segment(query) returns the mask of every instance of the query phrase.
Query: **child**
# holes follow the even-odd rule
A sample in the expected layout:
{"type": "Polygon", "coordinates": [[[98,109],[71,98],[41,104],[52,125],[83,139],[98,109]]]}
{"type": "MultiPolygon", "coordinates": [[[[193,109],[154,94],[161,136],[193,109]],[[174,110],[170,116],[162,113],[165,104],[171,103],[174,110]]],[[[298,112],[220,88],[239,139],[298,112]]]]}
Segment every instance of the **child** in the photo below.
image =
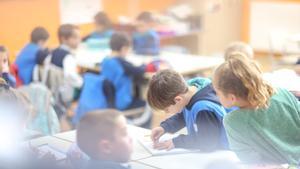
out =
{"type": "Polygon", "coordinates": [[[111,109],[107,109],[107,110],[91,112],[85,115],[80,121],[79,125],[77,129],[77,142],[79,147],[83,152],[89,156],[90,160],[87,165],[87,169],[105,168],[122,169],[129,169],[129,166],[125,164],[129,161],[133,150],[132,140],[128,133],[127,128],[126,120],[124,116],[119,112],[111,109]]]}
{"type": "Polygon", "coordinates": [[[230,44],[225,51],[225,55],[224,56],[225,60],[228,60],[231,54],[237,52],[243,53],[244,55],[250,59],[253,59],[254,58],[254,54],[253,50],[250,45],[247,44],[243,42],[234,42],[230,44]]]}
{"type": "Polygon", "coordinates": [[[52,51],[51,58],[51,63],[56,66],[62,69],[63,69],[64,75],[65,80],[75,89],[79,89],[82,86],[83,82],[82,78],[79,74],[78,72],[76,60],[74,54],[74,52],[78,47],[81,41],[80,36],[79,28],[77,26],[70,24],[64,24],[59,27],[58,32],[58,38],[60,43],[59,47],[52,51]]]}
{"type": "Polygon", "coordinates": [[[109,43],[109,40],[111,37],[113,33],[112,29],[111,28],[111,22],[109,18],[106,14],[107,13],[102,12],[98,12],[95,16],[94,18],[95,30],[94,32],[93,32],[89,35],[83,39],[83,41],[87,41],[91,39],[97,39],[101,40],[102,39],[104,40],[109,39],[107,40],[109,43]]]}
{"type": "Polygon", "coordinates": [[[164,110],[165,112],[175,114],[160,124],[160,127],[156,127],[152,131],[151,137],[154,143],[154,148],[159,149],[185,148],[200,149],[203,151],[213,151],[227,148],[227,141],[222,123],[223,117],[226,112],[224,108],[221,105],[212,87],[210,80],[205,78],[198,78],[192,79],[186,83],[181,75],[172,70],[163,70],[154,75],[150,81],[149,88],[147,95],[147,99],[151,107],[158,110],[164,110]],[[187,126],[188,135],[181,135],[171,140],[163,142],[159,142],[159,138],[165,133],[174,133],[187,126]]]}
{"type": "Polygon", "coordinates": [[[31,42],[28,44],[22,49],[15,62],[18,68],[18,75],[20,78],[23,84],[26,85],[32,82],[32,76],[34,67],[36,64],[36,56],[37,52],[41,49],[44,49],[46,44],[49,37],[49,34],[45,28],[41,27],[35,27],[31,33],[31,42]]]}
{"type": "Polygon", "coordinates": [[[122,33],[114,33],[111,39],[110,45],[112,52],[111,56],[105,58],[102,63],[101,66],[102,75],[107,79],[112,82],[115,89],[115,105],[117,109],[122,110],[141,107],[145,106],[145,101],[141,100],[138,96],[133,95],[134,82],[142,79],[145,72],[146,67],[144,66],[137,67],[125,60],[130,46],[130,42],[126,35],[122,33]]]}
{"type": "Polygon", "coordinates": [[[133,48],[136,54],[145,55],[157,55],[159,54],[160,46],[160,41],[159,36],[156,31],[152,30],[152,25],[154,21],[152,14],[149,12],[142,12],[137,18],[137,33],[134,34],[133,39],[133,48]]]}
{"type": "Polygon", "coordinates": [[[11,87],[15,87],[16,85],[16,81],[14,77],[9,73],[9,67],[8,58],[8,54],[7,50],[4,46],[0,46],[0,77],[4,79],[11,87]]]}
{"type": "Polygon", "coordinates": [[[235,151],[238,156],[242,161],[250,163],[291,163],[298,164],[300,157],[300,120],[299,116],[300,112],[300,102],[290,93],[283,89],[274,89],[262,79],[260,68],[253,66],[253,61],[243,59],[239,53],[235,56],[231,56],[229,60],[216,69],[214,76],[213,84],[223,106],[226,107],[238,106],[240,109],[230,113],[224,118],[224,124],[227,134],[231,150],[235,151]]]}

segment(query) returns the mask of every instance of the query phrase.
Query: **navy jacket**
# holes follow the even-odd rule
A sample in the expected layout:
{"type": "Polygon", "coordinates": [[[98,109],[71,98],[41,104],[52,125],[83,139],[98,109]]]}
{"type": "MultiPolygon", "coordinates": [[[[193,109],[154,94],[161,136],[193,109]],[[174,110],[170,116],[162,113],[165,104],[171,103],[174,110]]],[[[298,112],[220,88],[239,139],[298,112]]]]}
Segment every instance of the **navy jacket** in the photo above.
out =
{"type": "Polygon", "coordinates": [[[221,105],[211,84],[198,91],[191,99],[189,103],[182,112],[174,115],[168,119],[161,123],[161,127],[163,127],[165,131],[170,133],[174,133],[187,126],[188,131],[188,135],[180,135],[172,140],[176,148],[199,149],[203,151],[213,151],[228,148],[228,144],[225,132],[222,121],[223,121],[223,117],[226,113],[226,111],[221,105]]]}
{"type": "Polygon", "coordinates": [[[8,73],[2,73],[1,75],[0,73],[0,77],[4,79],[9,86],[14,88],[15,86],[16,88],[16,81],[15,77],[8,73]]]}

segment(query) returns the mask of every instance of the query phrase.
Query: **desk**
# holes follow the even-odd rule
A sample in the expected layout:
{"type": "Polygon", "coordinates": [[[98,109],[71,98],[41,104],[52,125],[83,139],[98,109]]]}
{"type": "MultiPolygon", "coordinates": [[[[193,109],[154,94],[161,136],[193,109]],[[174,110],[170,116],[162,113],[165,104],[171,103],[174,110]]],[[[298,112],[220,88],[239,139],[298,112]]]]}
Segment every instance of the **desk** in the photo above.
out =
{"type": "MultiPolygon", "coordinates": [[[[129,133],[133,136],[134,140],[134,152],[132,156],[132,160],[130,163],[133,169],[180,169],[184,168],[191,169],[199,169],[203,168],[210,162],[217,159],[222,159],[226,158],[232,161],[238,161],[238,160],[234,153],[226,151],[222,152],[208,153],[196,153],[182,154],[159,156],[153,156],[145,150],[143,146],[139,144],[136,140],[136,138],[149,134],[150,130],[137,127],[129,125],[128,127],[129,133]]],[[[48,136],[32,140],[31,141],[31,145],[38,146],[44,144],[48,144],[57,148],[60,148],[64,153],[76,139],[76,133],[77,132],[73,131],[57,134],[53,136],[48,136]]]]}
{"type": "Polygon", "coordinates": [[[300,77],[294,70],[286,69],[282,69],[269,73],[264,73],[263,78],[267,81],[273,86],[277,88],[280,87],[280,88],[284,88],[292,92],[299,93],[300,91],[300,77]]]}
{"type": "MultiPolygon", "coordinates": [[[[201,56],[186,54],[167,52],[162,51],[159,56],[145,56],[137,55],[132,53],[128,55],[127,60],[137,66],[148,63],[156,59],[161,59],[167,61],[172,67],[176,71],[185,76],[200,73],[204,71],[212,69],[221,64],[224,60],[223,58],[219,57],[201,56]]],[[[79,49],[76,56],[77,58],[77,62],[79,66],[85,69],[96,71],[101,71],[99,66],[103,59],[110,54],[110,51],[108,50],[103,51],[95,50],[79,49]]]]}

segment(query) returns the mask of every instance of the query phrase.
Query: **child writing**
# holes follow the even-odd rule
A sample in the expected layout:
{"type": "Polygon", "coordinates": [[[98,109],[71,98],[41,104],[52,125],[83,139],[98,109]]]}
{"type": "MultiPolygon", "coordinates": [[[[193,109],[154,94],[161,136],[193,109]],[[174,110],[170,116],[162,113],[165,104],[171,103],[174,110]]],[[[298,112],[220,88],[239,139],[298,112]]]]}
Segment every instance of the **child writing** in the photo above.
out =
{"type": "Polygon", "coordinates": [[[48,31],[45,28],[41,27],[35,27],[31,33],[31,38],[30,43],[29,43],[22,49],[15,62],[18,68],[18,75],[23,84],[26,85],[32,82],[33,71],[34,67],[36,64],[36,56],[39,50],[44,49],[46,45],[49,35],[48,31]]]}
{"type": "Polygon", "coordinates": [[[15,87],[16,85],[16,81],[14,77],[9,73],[9,68],[8,53],[7,49],[3,46],[0,46],[0,78],[3,78],[11,87],[15,87]]]}
{"type": "Polygon", "coordinates": [[[137,95],[137,91],[133,96],[134,91],[133,89],[139,80],[143,79],[143,76],[146,70],[146,66],[135,66],[129,62],[125,59],[128,53],[130,45],[130,41],[126,35],[122,33],[114,33],[111,38],[110,45],[112,51],[111,56],[105,58],[102,63],[101,66],[102,75],[107,79],[112,82],[115,89],[115,107],[120,110],[123,110],[145,106],[145,101],[141,100],[137,95]]]}
{"type": "Polygon", "coordinates": [[[129,165],[125,164],[129,162],[133,149],[132,143],[132,139],[129,135],[127,130],[127,126],[125,117],[119,112],[111,109],[106,110],[98,111],[91,112],[85,115],[80,121],[79,125],[77,129],[77,142],[79,147],[84,153],[88,155],[90,159],[87,165],[87,169],[105,168],[122,169],[129,169],[129,165]]]}
{"type": "Polygon", "coordinates": [[[186,83],[181,75],[172,70],[164,70],[155,74],[150,81],[149,88],[147,95],[147,100],[152,108],[170,113],[174,115],[161,123],[159,127],[153,128],[151,137],[154,143],[154,148],[159,149],[185,148],[200,149],[203,151],[213,151],[227,148],[227,140],[222,122],[223,116],[227,113],[221,105],[212,87],[211,80],[204,78],[199,78],[191,79],[186,83]],[[187,126],[188,134],[186,135],[181,135],[171,140],[163,142],[159,142],[159,138],[165,133],[174,133],[187,126]]]}
{"type": "Polygon", "coordinates": [[[263,80],[259,67],[254,65],[253,61],[249,60],[245,60],[241,53],[237,53],[230,57],[229,60],[217,68],[214,74],[213,84],[223,106],[228,107],[236,106],[240,108],[225,116],[224,123],[230,146],[230,149],[234,151],[243,162],[252,163],[289,163],[298,164],[300,157],[300,104],[292,94],[286,90],[273,88],[263,80]]]}
{"type": "Polygon", "coordinates": [[[142,12],[137,18],[137,27],[136,25],[137,32],[134,34],[133,39],[133,48],[136,54],[145,55],[158,55],[160,50],[160,41],[158,33],[152,29],[152,24],[153,26],[154,19],[151,13],[149,12],[142,12]]]}

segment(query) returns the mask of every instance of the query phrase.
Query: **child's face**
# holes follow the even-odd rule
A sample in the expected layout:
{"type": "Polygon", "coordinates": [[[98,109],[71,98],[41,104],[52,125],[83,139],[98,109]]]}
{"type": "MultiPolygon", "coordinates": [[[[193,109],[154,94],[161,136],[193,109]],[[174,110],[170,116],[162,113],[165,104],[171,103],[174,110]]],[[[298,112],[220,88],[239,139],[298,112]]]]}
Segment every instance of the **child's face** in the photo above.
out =
{"type": "Polygon", "coordinates": [[[71,48],[72,49],[77,49],[81,42],[80,32],[79,29],[74,29],[73,32],[72,36],[67,39],[65,39],[65,44],[71,48]]]}
{"type": "Polygon", "coordinates": [[[95,31],[98,32],[103,32],[104,30],[104,26],[100,24],[96,23],[95,24],[95,31]]]}
{"type": "Polygon", "coordinates": [[[120,116],[117,121],[117,125],[116,127],[114,139],[111,142],[111,154],[116,162],[125,163],[129,161],[132,153],[133,152],[133,148],[132,139],[128,133],[127,129],[127,125],[125,117],[121,116],[120,116]]]}
{"type": "Polygon", "coordinates": [[[136,28],[138,32],[143,33],[149,30],[150,28],[149,24],[143,21],[137,21],[136,24],[136,28]]]}
{"type": "Polygon", "coordinates": [[[174,99],[175,103],[176,104],[168,106],[164,111],[168,114],[174,114],[179,113],[183,110],[186,105],[186,103],[184,97],[179,95],[180,96],[176,96],[174,99]]]}
{"type": "Polygon", "coordinates": [[[236,97],[232,94],[226,94],[226,95],[220,90],[216,87],[214,85],[214,88],[219,99],[222,105],[226,108],[230,108],[236,106],[235,104],[236,102],[236,97]]]}
{"type": "Polygon", "coordinates": [[[7,52],[0,52],[0,73],[7,72],[9,71],[8,59],[8,55],[7,52]]]}
{"type": "Polygon", "coordinates": [[[40,40],[38,43],[38,45],[41,47],[39,48],[45,49],[47,46],[47,40],[40,40]]]}

